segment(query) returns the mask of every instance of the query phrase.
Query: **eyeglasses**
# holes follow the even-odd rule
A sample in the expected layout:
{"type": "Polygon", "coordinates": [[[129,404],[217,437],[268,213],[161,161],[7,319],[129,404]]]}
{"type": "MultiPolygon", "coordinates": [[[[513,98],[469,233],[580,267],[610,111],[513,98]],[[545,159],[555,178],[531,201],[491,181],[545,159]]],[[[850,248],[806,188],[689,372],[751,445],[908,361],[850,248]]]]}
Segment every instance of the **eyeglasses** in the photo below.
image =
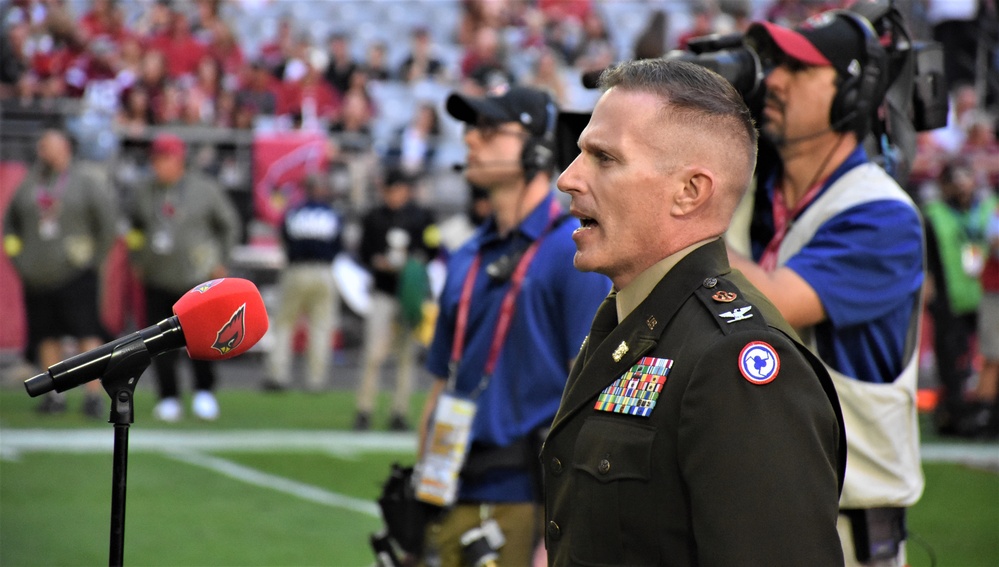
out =
{"type": "Polygon", "coordinates": [[[482,121],[476,124],[465,124],[465,135],[473,131],[477,131],[484,140],[489,140],[499,135],[507,135],[519,137],[525,139],[529,137],[528,133],[521,129],[514,127],[505,127],[499,124],[482,121]]]}
{"type": "Polygon", "coordinates": [[[798,73],[812,66],[794,58],[779,50],[775,50],[762,61],[763,67],[768,70],[772,70],[777,67],[783,67],[788,71],[792,73],[798,73]]]}

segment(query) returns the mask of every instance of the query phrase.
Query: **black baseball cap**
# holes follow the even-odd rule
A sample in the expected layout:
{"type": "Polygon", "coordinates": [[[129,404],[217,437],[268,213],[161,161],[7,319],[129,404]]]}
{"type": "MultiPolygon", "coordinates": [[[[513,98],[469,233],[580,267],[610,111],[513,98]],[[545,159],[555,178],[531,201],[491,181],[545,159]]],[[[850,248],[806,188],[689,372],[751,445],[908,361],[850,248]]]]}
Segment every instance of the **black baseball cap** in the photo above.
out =
{"type": "Polygon", "coordinates": [[[819,66],[831,66],[842,76],[856,76],[860,74],[862,65],[866,63],[866,37],[860,29],[837,11],[827,11],[813,16],[793,28],[789,28],[767,21],[753,23],[747,30],[746,35],[747,40],[765,60],[772,57],[772,50],[777,49],[790,57],[808,65],[819,66]]]}
{"type": "Polygon", "coordinates": [[[509,122],[519,122],[532,136],[543,137],[553,128],[556,117],[556,110],[553,100],[544,92],[535,88],[514,86],[500,93],[488,95],[484,97],[472,97],[456,93],[450,95],[446,102],[446,108],[449,114],[461,122],[477,125],[483,122],[498,124],[509,122]]]}

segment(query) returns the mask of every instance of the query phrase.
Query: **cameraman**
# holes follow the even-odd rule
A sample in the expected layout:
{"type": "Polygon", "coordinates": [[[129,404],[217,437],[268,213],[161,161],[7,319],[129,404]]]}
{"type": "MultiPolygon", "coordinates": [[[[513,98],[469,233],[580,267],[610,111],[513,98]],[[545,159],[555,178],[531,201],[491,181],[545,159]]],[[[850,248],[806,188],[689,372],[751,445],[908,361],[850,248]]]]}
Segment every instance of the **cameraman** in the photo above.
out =
{"type": "Polygon", "coordinates": [[[870,120],[885,95],[886,55],[869,23],[854,13],[834,10],[817,15],[791,30],[768,22],[756,23],[747,30],[746,43],[757,51],[769,72],[760,127],[764,143],[771,143],[778,157],[772,167],[761,167],[750,234],[752,261],[730,250],[730,262],[764,292],[819,356],[834,379],[844,414],[848,443],[847,471],[840,504],[839,530],[847,565],[897,566],[905,564],[905,508],[917,502],[923,490],[915,396],[917,364],[916,340],[923,283],[923,234],[919,212],[904,191],[882,168],[871,162],[861,143],[870,130],[870,120]]]}

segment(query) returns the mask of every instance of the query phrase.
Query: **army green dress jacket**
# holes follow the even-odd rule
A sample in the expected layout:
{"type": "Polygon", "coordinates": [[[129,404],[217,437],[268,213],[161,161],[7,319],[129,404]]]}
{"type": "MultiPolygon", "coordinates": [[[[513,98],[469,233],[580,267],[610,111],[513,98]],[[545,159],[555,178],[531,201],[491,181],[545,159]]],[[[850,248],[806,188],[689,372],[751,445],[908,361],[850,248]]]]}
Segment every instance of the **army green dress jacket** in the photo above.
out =
{"type": "Polygon", "coordinates": [[[550,565],[809,566],[844,565],[836,525],[845,461],[845,436],[838,400],[826,370],[805,348],[775,308],[741,274],[731,272],[724,245],[720,239],[694,250],[669,271],[645,300],[618,325],[615,309],[600,308],[568,379],[560,407],[540,455],[544,467],[546,543],[550,565]]]}

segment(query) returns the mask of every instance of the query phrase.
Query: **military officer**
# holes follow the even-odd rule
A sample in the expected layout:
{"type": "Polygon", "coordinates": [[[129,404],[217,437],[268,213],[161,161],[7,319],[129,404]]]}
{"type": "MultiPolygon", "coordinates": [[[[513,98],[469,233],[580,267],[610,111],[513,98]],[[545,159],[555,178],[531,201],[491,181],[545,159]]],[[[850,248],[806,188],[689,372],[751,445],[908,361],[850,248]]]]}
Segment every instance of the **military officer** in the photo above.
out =
{"type": "Polygon", "coordinates": [[[838,402],[830,378],[769,301],[729,266],[721,236],[751,178],[756,158],[756,130],[742,98],[723,78],[698,66],[677,61],[645,60],[620,64],[601,76],[602,95],[578,141],[581,153],[559,178],[558,188],[572,197],[570,210],[582,223],[574,233],[576,269],[607,274],[615,287],[597,313],[567,383],[558,413],[542,450],[546,507],[546,543],[550,565],[843,565],[836,527],[839,494],[845,463],[845,439],[838,402]]]}

